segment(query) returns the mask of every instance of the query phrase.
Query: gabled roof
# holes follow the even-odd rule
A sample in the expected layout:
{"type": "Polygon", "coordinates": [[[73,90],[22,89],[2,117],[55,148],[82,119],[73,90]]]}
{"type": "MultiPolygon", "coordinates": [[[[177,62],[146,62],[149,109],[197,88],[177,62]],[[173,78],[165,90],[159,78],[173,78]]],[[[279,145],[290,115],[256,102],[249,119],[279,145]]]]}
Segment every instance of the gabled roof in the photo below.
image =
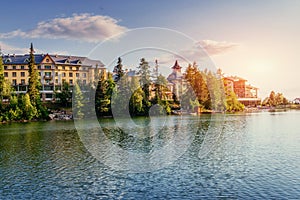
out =
{"type": "Polygon", "coordinates": [[[86,57],[76,56],[57,55],[56,55],[50,55],[53,60],[54,60],[55,64],[64,64],[79,65],[90,66],[94,68],[96,68],[97,65],[99,69],[104,67],[104,65],[101,61],[97,60],[93,60],[86,57]]]}
{"type": "MultiPolygon", "coordinates": [[[[94,68],[98,67],[99,68],[104,68],[104,64],[101,61],[97,60],[93,60],[86,57],[76,56],[57,55],[39,54],[34,54],[35,62],[36,64],[40,64],[46,56],[49,56],[53,61],[56,64],[80,65],[87,66],[94,68]]],[[[5,64],[14,64],[19,65],[26,64],[29,62],[30,56],[29,54],[21,55],[11,55],[7,54],[9,55],[4,55],[2,56],[4,65],[5,64]]]]}
{"type": "MultiPolygon", "coordinates": [[[[30,55],[28,54],[24,54],[26,55],[4,55],[2,56],[3,60],[3,63],[6,64],[27,64],[30,58],[30,55]],[[7,62],[8,61],[10,62],[7,62]]],[[[36,54],[35,56],[34,54],[35,61],[37,64],[42,62],[42,61],[44,57],[44,55],[42,54],[36,54]]]]}

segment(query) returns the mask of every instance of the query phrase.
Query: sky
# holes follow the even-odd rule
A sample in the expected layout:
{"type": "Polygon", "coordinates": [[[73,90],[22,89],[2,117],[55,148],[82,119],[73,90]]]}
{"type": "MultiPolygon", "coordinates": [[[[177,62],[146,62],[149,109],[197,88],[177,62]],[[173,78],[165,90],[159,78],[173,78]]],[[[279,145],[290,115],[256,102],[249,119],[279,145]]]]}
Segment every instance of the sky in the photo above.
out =
{"type": "Polygon", "coordinates": [[[3,54],[26,54],[32,41],[37,53],[56,53],[68,55],[75,55],[90,56],[100,60],[110,69],[113,62],[118,56],[122,56],[124,65],[133,68],[138,65],[140,56],[146,57],[152,65],[156,58],[165,69],[171,68],[176,59],[180,59],[180,64],[185,68],[188,62],[196,61],[199,66],[205,67],[207,62],[203,62],[203,50],[207,53],[205,58],[217,68],[221,68],[225,74],[241,76],[260,89],[259,94],[261,98],[265,98],[271,91],[280,92],[290,99],[300,97],[300,87],[297,83],[300,73],[300,62],[299,58],[300,48],[300,1],[295,0],[235,1],[219,1],[215,0],[207,1],[185,0],[144,1],[88,0],[84,1],[68,0],[36,1],[32,0],[20,1],[13,0],[1,2],[1,8],[2,22],[0,28],[0,43],[3,54]],[[153,29],[143,27],[158,27],[153,29]]]}

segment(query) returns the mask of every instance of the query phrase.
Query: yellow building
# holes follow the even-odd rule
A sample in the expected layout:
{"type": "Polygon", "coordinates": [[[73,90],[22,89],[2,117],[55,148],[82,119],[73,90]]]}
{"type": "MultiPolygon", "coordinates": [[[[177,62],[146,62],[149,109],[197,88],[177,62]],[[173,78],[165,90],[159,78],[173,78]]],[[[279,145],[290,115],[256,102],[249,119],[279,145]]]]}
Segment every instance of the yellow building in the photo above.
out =
{"type": "MultiPolygon", "coordinates": [[[[54,94],[53,96],[55,90],[60,90],[63,83],[66,82],[72,86],[76,81],[80,81],[83,84],[88,84],[94,81],[95,73],[99,73],[102,71],[106,72],[106,69],[101,61],[97,60],[93,60],[86,57],[74,56],[57,55],[41,54],[34,54],[35,61],[39,74],[39,76],[42,87],[41,92],[40,90],[42,100],[50,101],[54,99],[54,94]]],[[[21,55],[11,55],[2,55],[4,68],[4,73],[5,79],[9,80],[15,89],[16,93],[26,93],[28,85],[29,74],[28,73],[29,54],[21,55]]]]}

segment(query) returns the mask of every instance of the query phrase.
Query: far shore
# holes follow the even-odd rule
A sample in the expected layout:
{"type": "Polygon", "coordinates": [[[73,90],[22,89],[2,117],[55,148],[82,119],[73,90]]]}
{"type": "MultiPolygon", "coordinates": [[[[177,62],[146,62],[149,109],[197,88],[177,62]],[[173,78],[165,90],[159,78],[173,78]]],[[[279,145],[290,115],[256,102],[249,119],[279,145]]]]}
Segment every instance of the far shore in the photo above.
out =
{"type": "MultiPolygon", "coordinates": [[[[250,107],[246,107],[244,111],[236,112],[223,112],[226,114],[241,114],[246,113],[267,112],[284,112],[292,110],[300,110],[300,104],[294,105],[296,104],[292,104],[290,105],[280,106],[274,107],[266,106],[250,107]]],[[[30,120],[26,120],[6,121],[0,122],[0,124],[21,123],[37,122],[58,121],[74,121],[72,114],[73,113],[69,111],[66,113],[65,111],[61,111],[61,113],[55,117],[51,118],[50,116],[48,120],[35,120],[37,119],[30,120]]],[[[206,111],[199,113],[199,114],[191,112],[187,112],[172,114],[170,115],[185,115],[200,116],[204,114],[217,114],[222,112],[207,111],[206,111]]],[[[104,116],[100,118],[97,119],[107,119],[112,118],[113,120],[113,116],[104,116]]],[[[53,112],[50,114],[48,115],[53,115],[53,112]]]]}

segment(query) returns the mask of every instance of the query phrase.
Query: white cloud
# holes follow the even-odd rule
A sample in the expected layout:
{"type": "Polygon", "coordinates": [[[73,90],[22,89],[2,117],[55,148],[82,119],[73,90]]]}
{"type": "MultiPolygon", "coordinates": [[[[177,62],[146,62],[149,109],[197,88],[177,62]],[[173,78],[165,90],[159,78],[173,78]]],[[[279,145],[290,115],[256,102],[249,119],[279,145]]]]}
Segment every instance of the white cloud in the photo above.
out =
{"type": "Polygon", "coordinates": [[[0,38],[4,39],[7,38],[21,37],[24,38],[40,38],[63,39],[72,39],[81,40],[89,42],[98,42],[103,40],[114,35],[119,34],[127,30],[127,28],[118,24],[119,21],[115,19],[108,16],[84,14],[75,14],[71,17],[67,17],[55,18],[51,20],[39,22],[35,28],[31,30],[27,31],[23,31],[19,29],[11,32],[5,33],[0,33],[0,38]]]}
{"type": "Polygon", "coordinates": [[[29,53],[29,48],[22,48],[9,45],[4,43],[0,41],[0,45],[2,52],[2,53],[7,54],[24,54],[29,53]]]}
{"type": "Polygon", "coordinates": [[[225,53],[232,50],[239,45],[237,44],[224,41],[221,42],[209,40],[202,40],[197,42],[192,46],[188,48],[181,50],[178,55],[173,55],[169,54],[163,55],[158,59],[161,64],[173,64],[176,59],[187,64],[186,61],[192,62],[195,61],[199,63],[201,61],[202,63],[206,62],[206,63],[210,62],[210,61],[209,57],[225,53]]]}
{"type": "Polygon", "coordinates": [[[214,55],[221,54],[228,51],[233,49],[239,45],[235,43],[232,43],[224,41],[220,42],[211,40],[203,40],[198,42],[197,41],[196,46],[197,48],[201,48],[205,49],[208,54],[208,55],[212,56],[214,55]]]}

